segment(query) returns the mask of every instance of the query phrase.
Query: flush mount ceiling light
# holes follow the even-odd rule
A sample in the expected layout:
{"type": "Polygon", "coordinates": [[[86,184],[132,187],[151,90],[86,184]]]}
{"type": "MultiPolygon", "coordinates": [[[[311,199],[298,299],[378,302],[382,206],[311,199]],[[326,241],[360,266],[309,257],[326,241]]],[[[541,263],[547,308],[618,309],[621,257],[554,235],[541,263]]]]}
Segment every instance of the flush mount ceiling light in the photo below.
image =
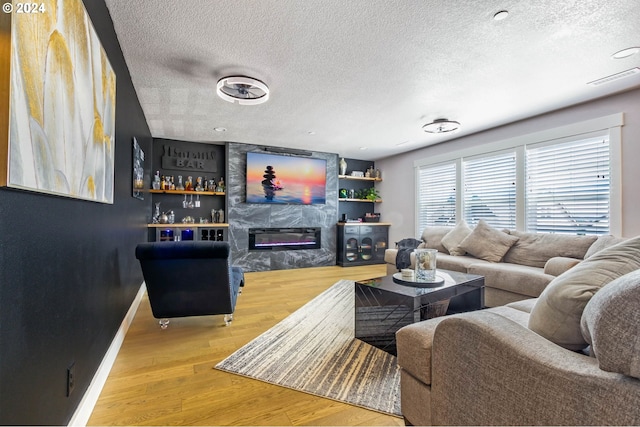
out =
{"type": "Polygon", "coordinates": [[[452,121],[447,119],[437,119],[432,122],[425,125],[421,128],[426,132],[431,133],[445,133],[455,131],[460,128],[460,123],[456,121],[452,121]]]}
{"type": "Polygon", "coordinates": [[[636,54],[640,51],[640,47],[631,47],[619,51],[615,53],[610,56],[614,59],[620,59],[629,57],[636,54]]]}
{"type": "Polygon", "coordinates": [[[216,87],[216,92],[223,100],[242,105],[256,105],[266,102],[269,98],[269,88],[265,83],[253,78],[242,76],[229,76],[219,80],[216,87]]]}
{"type": "Polygon", "coordinates": [[[509,12],[505,10],[502,10],[494,14],[493,18],[495,21],[499,21],[503,20],[507,18],[509,14],[509,12]]]}

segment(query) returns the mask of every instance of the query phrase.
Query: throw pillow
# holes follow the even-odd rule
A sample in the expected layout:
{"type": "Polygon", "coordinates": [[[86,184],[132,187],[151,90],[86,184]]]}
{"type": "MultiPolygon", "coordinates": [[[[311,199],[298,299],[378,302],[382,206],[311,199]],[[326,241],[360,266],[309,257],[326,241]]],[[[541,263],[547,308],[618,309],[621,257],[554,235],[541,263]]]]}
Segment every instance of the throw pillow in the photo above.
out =
{"type": "Polygon", "coordinates": [[[640,268],[640,235],[598,252],[561,275],[553,279],[541,294],[532,311],[528,325],[530,329],[547,339],[561,346],[571,350],[580,350],[586,347],[587,343],[581,333],[580,323],[584,308],[594,294],[603,286],[624,275],[640,268]]]}
{"type": "Polygon", "coordinates": [[[442,238],[441,243],[444,247],[448,250],[449,254],[458,256],[465,255],[465,252],[459,248],[460,243],[473,231],[471,229],[464,220],[462,220],[451,230],[442,238]]]}
{"type": "Polygon", "coordinates": [[[514,230],[509,230],[508,234],[519,237],[518,242],[508,251],[504,257],[504,262],[537,267],[544,267],[546,262],[551,258],[556,257],[564,257],[580,259],[586,258],[585,254],[589,248],[596,240],[597,236],[583,236],[559,234],[547,233],[536,233],[522,232],[514,230]]]}
{"type": "Polygon", "coordinates": [[[625,240],[625,238],[621,238],[610,235],[600,235],[597,239],[589,248],[586,252],[584,256],[585,259],[604,249],[613,245],[621,242],[625,240]]]}
{"type": "Polygon", "coordinates": [[[518,237],[512,236],[504,232],[489,226],[484,220],[480,220],[474,230],[460,243],[460,248],[470,254],[477,258],[492,262],[499,262],[510,248],[518,241],[518,237]]]}
{"type": "Polygon", "coordinates": [[[638,331],[640,320],[640,270],[636,270],[621,277],[606,285],[594,295],[585,307],[581,320],[581,329],[586,342],[591,344],[591,349],[598,361],[599,367],[603,370],[640,378],[640,335],[638,331]]]}
{"type": "Polygon", "coordinates": [[[427,226],[424,230],[421,236],[422,239],[425,243],[423,247],[432,249],[436,249],[440,252],[444,253],[448,253],[447,249],[443,246],[441,242],[443,237],[451,231],[454,227],[444,226],[427,226]]]}

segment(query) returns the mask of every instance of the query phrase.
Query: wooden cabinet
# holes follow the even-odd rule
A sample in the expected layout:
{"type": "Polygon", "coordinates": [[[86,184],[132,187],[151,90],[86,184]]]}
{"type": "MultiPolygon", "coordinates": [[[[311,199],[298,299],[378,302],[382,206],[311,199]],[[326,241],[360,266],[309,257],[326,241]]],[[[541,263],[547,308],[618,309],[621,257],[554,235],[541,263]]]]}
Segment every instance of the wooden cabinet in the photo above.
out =
{"type": "Polygon", "coordinates": [[[343,267],[372,264],[380,264],[384,263],[384,253],[388,246],[388,231],[390,224],[386,223],[337,223],[337,264],[343,267]]]}

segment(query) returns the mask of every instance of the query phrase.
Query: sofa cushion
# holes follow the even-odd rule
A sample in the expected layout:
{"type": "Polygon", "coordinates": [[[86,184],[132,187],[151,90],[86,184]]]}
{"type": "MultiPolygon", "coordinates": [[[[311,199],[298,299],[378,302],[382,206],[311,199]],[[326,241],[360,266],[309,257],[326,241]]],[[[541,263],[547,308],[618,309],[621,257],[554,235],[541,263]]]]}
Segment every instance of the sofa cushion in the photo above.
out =
{"type": "Polygon", "coordinates": [[[441,242],[443,246],[447,249],[449,254],[457,256],[465,255],[465,252],[459,248],[460,243],[473,231],[471,229],[464,220],[462,220],[448,233],[443,237],[441,242]]]}
{"type": "Polygon", "coordinates": [[[385,250],[384,255],[384,260],[386,263],[395,265],[396,257],[397,257],[398,249],[390,248],[385,250]]]}
{"type": "Polygon", "coordinates": [[[437,253],[436,265],[437,269],[442,269],[455,271],[465,273],[467,273],[470,266],[474,264],[489,264],[489,262],[470,256],[458,256],[448,255],[437,253]]]}
{"type": "Polygon", "coordinates": [[[540,335],[561,346],[571,350],[580,350],[588,345],[581,333],[580,324],[584,308],[594,294],[603,286],[621,276],[640,268],[640,235],[598,252],[553,280],[541,294],[532,311],[529,321],[529,328],[540,335]]]}
{"type": "Polygon", "coordinates": [[[464,251],[478,258],[493,262],[500,262],[503,257],[508,250],[512,246],[518,241],[518,237],[512,236],[502,231],[496,229],[488,225],[484,220],[480,220],[473,231],[465,238],[459,246],[464,251]]]}
{"type": "Polygon", "coordinates": [[[427,226],[423,231],[421,238],[423,240],[425,248],[437,249],[439,253],[449,253],[448,251],[441,243],[442,238],[453,229],[453,227],[445,226],[427,226]]]}
{"type": "Polygon", "coordinates": [[[581,320],[581,329],[586,342],[590,344],[602,370],[619,373],[640,379],[640,270],[636,270],[621,277],[606,285],[594,295],[585,307],[581,320]]]}
{"type": "Polygon", "coordinates": [[[627,239],[624,238],[616,237],[612,235],[600,235],[597,239],[588,249],[584,256],[585,259],[606,248],[615,245],[627,239]]]}
{"type": "Polygon", "coordinates": [[[555,234],[543,233],[530,233],[513,230],[508,230],[510,235],[520,238],[509,250],[504,257],[504,262],[539,267],[544,267],[546,262],[553,257],[568,257],[572,258],[583,259],[588,249],[596,240],[597,236],[579,236],[555,234]]]}
{"type": "Polygon", "coordinates": [[[437,325],[448,316],[441,316],[424,321],[411,324],[399,329],[396,333],[396,345],[398,357],[397,362],[399,366],[411,373],[411,375],[428,385],[431,384],[431,354],[433,338],[437,325]]]}
{"type": "Polygon", "coordinates": [[[576,258],[562,257],[553,257],[546,262],[544,266],[544,273],[554,276],[558,276],[581,262],[581,260],[576,258]]]}
{"type": "MultiPolygon", "coordinates": [[[[441,316],[424,321],[411,324],[404,327],[396,332],[397,360],[398,365],[425,384],[431,385],[431,371],[432,349],[433,338],[437,327],[441,321],[452,316],[441,316]]],[[[528,316],[527,312],[504,306],[488,309],[487,311],[495,313],[507,318],[526,327],[528,316]]]]}
{"type": "Polygon", "coordinates": [[[539,268],[522,265],[505,263],[487,263],[483,264],[477,263],[469,266],[468,273],[482,275],[485,279],[485,287],[497,288],[530,297],[538,297],[546,287],[555,277],[543,273],[543,269],[539,268]]]}
{"type": "MultiPolygon", "coordinates": [[[[537,298],[530,298],[532,299],[528,299],[507,304],[507,307],[522,311],[526,313],[530,313],[537,300],[537,298]]],[[[527,322],[523,325],[526,327],[528,323],[528,319],[527,317],[527,322]]]]}

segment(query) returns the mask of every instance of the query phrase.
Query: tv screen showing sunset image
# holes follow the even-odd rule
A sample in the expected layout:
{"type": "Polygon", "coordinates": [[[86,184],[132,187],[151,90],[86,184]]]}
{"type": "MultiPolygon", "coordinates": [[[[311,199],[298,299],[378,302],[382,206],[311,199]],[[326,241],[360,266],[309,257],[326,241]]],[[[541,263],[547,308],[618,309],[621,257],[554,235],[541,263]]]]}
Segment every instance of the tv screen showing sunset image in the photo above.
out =
{"type": "Polygon", "coordinates": [[[296,204],[326,204],[326,160],[320,159],[270,154],[255,152],[248,152],[247,160],[246,203],[296,204]]]}

